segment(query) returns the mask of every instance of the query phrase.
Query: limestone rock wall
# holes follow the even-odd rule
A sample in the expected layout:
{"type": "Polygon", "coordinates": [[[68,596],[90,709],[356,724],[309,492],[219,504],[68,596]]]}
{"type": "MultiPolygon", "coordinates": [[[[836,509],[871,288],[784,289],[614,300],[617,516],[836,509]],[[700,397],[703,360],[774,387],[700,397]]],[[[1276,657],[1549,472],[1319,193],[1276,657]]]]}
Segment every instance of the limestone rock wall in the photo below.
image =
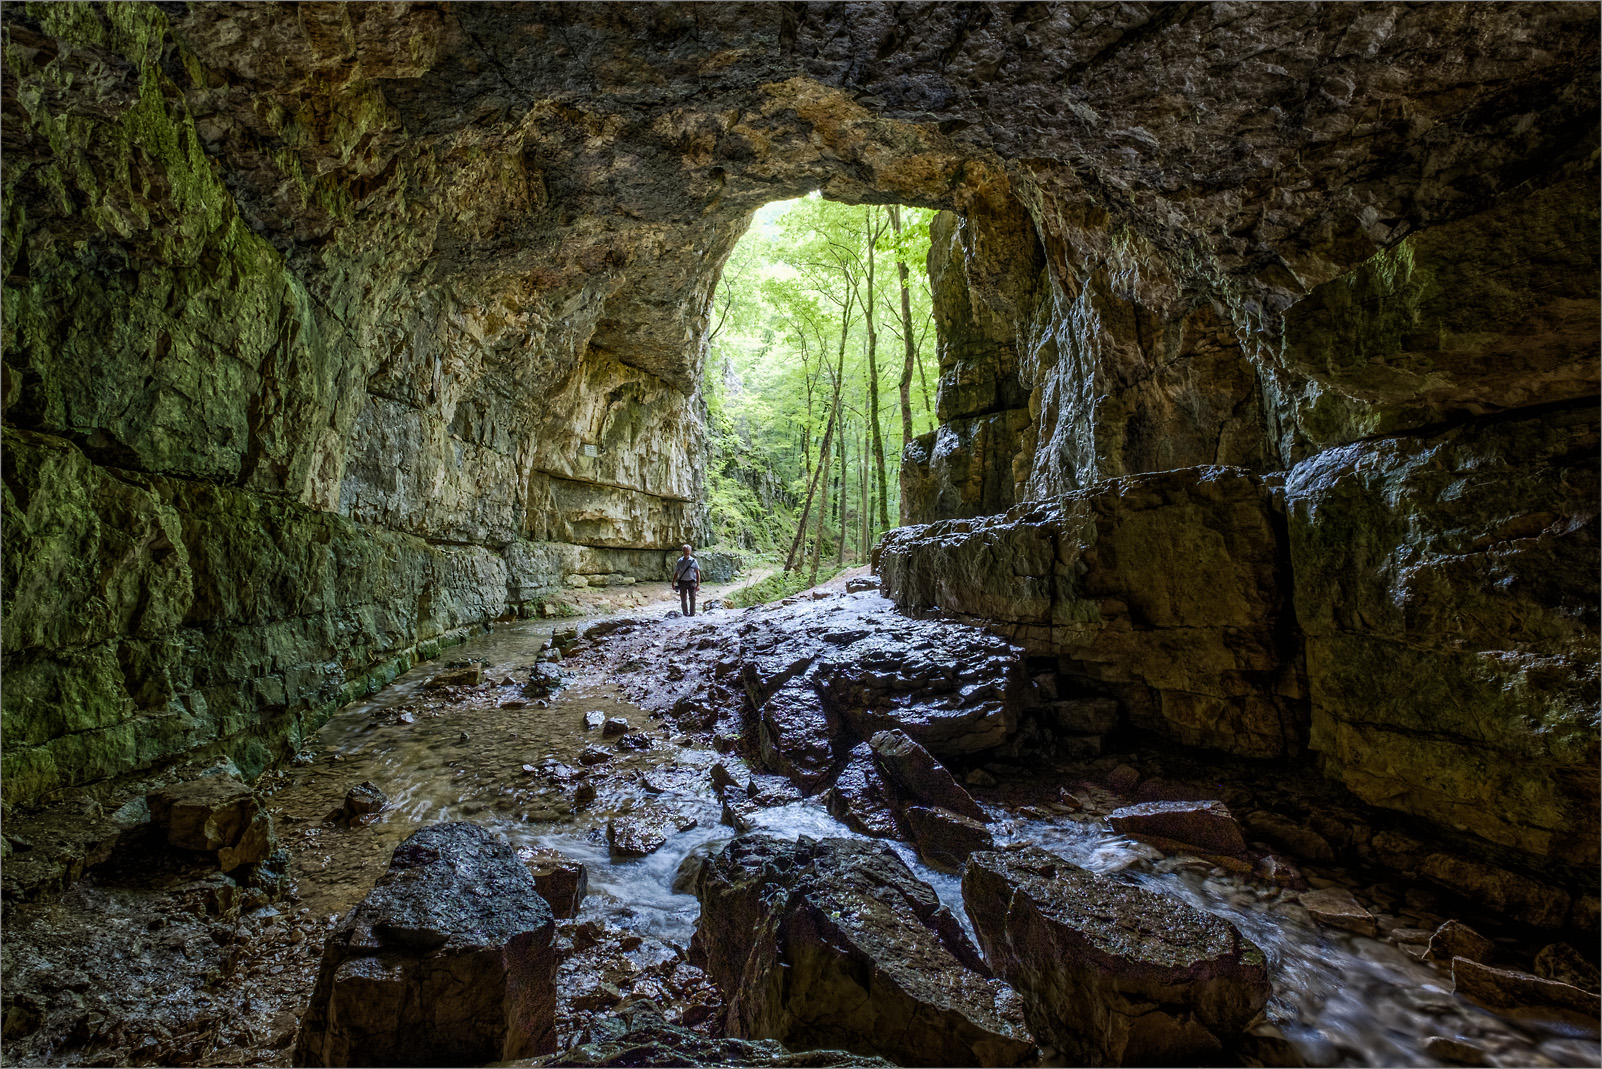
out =
{"type": "MultiPolygon", "coordinates": [[[[972,614],[1040,629],[1084,687],[1114,693],[1149,728],[1254,753],[1314,747],[1354,789],[1434,820],[1456,820],[1428,790],[1397,791],[1349,710],[1318,705],[1333,684],[1317,652],[1343,642],[1407,643],[1412,625],[1372,615],[1329,622],[1301,610],[1296,535],[1281,533],[1276,472],[1320,501],[1391,500],[1370,475],[1412,463],[1372,436],[1403,435],[1419,450],[1447,425],[1596,396],[1596,4],[986,5],[213,4],[8,5],[0,17],[0,102],[5,126],[0,388],[7,434],[4,695],[8,800],[114,775],[204,746],[281,752],[314,710],[449,632],[481,623],[574,576],[656,566],[662,549],[700,534],[701,366],[709,302],[722,262],[760,204],[804,193],[945,209],[935,253],[943,426],[906,459],[909,519],[960,522],[917,552],[1052,529],[1051,589],[1036,617],[975,591],[972,614]],[[1160,534],[1204,560],[1240,555],[1230,584],[1274,625],[1215,621],[1163,585],[1181,580],[1148,545],[1160,534]],[[1182,639],[1206,651],[1194,687],[1161,667],[1159,650],[1182,639]],[[1088,614],[1077,631],[1050,616],[1067,605],[1088,614]],[[1307,629],[1306,693],[1295,633],[1307,629]]],[[[1480,636],[1485,649],[1579,659],[1585,621],[1569,637],[1480,636]]],[[[1428,546],[1472,520],[1419,506],[1390,545],[1428,546]]],[[[1594,716],[1533,780],[1558,784],[1594,739],[1594,716]]],[[[1533,483],[1505,508],[1556,516],[1533,483]]],[[[930,604],[962,612],[961,594],[943,589],[930,604]]],[[[1516,730],[1494,752],[1532,752],[1516,730]]]]}
{"type": "Polygon", "coordinates": [[[1281,569],[1283,550],[1273,496],[1262,480],[1239,468],[1203,467],[1119,478],[1045,502],[1020,504],[1001,516],[901,528],[886,535],[880,553],[881,582],[900,608],[985,622],[1033,652],[1057,655],[1061,680],[1084,695],[1117,698],[1129,723],[1183,743],[1260,758],[1297,756],[1307,741],[1307,707],[1281,569]]]}
{"type": "Polygon", "coordinates": [[[196,751],[226,753],[252,775],[299,744],[340,704],[363,695],[506,609],[509,574],[505,559],[485,547],[433,545],[415,536],[369,527],[297,503],[224,486],[103,468],[57,437],[7,430],[5,436],[4,487],[7,529],[4,548],[6,683],[3,710],[5,798],[23,801],[66,786],[89,783],[196,751]]]}
{"type": "Polygon", "coordinates": [[[1411,812],[1528,854],[1594,868],[1598,858],[1597,674],[1598,670],[1598,425],[1595,407],[1587,407],[1336,448],[1307,459],[1290,472],[1286,485],[1296,616],[1305,640],[1313,745],[1325,758],[1329,771],[1365,801],[1411,812]]]}

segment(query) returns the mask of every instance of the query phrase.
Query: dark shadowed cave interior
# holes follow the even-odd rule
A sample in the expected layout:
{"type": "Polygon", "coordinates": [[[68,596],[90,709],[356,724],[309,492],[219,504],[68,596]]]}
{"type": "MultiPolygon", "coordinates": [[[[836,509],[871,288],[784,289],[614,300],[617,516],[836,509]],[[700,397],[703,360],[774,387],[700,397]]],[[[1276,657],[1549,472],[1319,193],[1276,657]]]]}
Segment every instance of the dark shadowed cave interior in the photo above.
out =
{"type": "Polygon", "coordinates": [[[130,3],[8,3],[0,13],[3,207],[3,935],[3,1058],[16,1065],[1596,1065],[1599,1059],[1599,359],[1598,4],[130,3]],[[707,555],[707,612],[685,619],[666,585],[678,545],[707,541],[705,358],[719,272],[758,208],[817,190],[833,201],[936,209],[927,269],[939,339],[938,424],[900,457],[901,519],[864,568],[769,606],[721,607],[740,562],[707,555]]]}

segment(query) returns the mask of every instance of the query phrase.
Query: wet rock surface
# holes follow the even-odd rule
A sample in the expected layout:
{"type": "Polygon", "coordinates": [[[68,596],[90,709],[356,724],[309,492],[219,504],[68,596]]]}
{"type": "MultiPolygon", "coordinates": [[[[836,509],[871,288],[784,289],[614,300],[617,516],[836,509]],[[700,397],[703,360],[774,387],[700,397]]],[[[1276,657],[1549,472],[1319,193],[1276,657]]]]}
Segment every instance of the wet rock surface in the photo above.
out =
{"type": "Polygon", "coordinates": [[[1010,989],[990,977],[958,924],[929,887],[916,879],[894,853],[882,846],[841,839],[786,841],[759,835],[738,836],[702,867],[695,884],[702,911],[691,953],[725,994],[730,1032],[751,1038],[773,1038],[792,1047],[838,1048],[882,1056],[906,1065],[1014,1065],[1034,1050],[1010,989]]]}
{"type": "Polygon", "coordinates": [[[877,732],[869,741],[874,761],[899,798],[927,806],[942,808],[981,823],[989,818],[941,764],[925,749],[899,730],[877,732]]]}
{"type": "Polygon", "coordinates": [[[790,733],[816,747],[828,734],[830,713],[858,739],[868,739],[881,730],[898,730],[942,758],[998,748],[1015,733],[1028,684],[1018,649],[979,630],[930,627],[890,611],[884,600],[869,592],[832,599],[822,607],[795,599],[764,609],[741,623],[738,645],[741,680],[760,717],[768,701],[793,679],[812,688],[827,715],[811,716],[805,703],[772,718],[794,725],[790,733]]]}
{"type": "Polygon", "coordinates": [[[1044,850],[1026,849],[1011,853],[979,853],[970,858],[963,876],[964,901],[989,965],[1017,989],[1033,1032],[1072,1060],[1085,1064],[1137,1065],[1170,1063],[1215,1054],[1234,1039],[1265,1006],[1270,992],[1268,963],[1265,954],[1228,922],[1137,887],[1088,872],[1044,850]]]}
{"type": "MultiPolygon", "coordinates": [[[[569,649],[570,686],[543,707],[520,703],[519,683],[502,684],[550,632],[522,623],[476,640],[462,653],[486,661],[485,684],[455,691],[420,691],[425,666],[379,696],[340,713],[299,761],[254,786],[290,851],[287,901],[264,906],[244,881],[217,872],[211,857],[173,848],[132,810],[97,862],[74,853],[87,877],[69,890],[22,901],[9,890],[15,861],[57,851],[55,828],[113,826],[112,814],[74,809],[55,825],[15,811],[6,818],[4,977],[5,1057],[21,1064],[287,1065],[313,988],[324,938],[383,875],[395,846],[419,827],[441,819],[477,821],[530,851],[553,849],[589,872],[579,917],[557,922],[556,1030],[563,1047],[599,1039],[595,1027],[630,998],[655,1000],[670,1024],[716,1041],[726,1037],[722,993],[685,956],[700,906],[674,875],[728,838],[714,784],[739,790],[753,828],[826,837],[845,835],[817,795],[802,803],[786,778],[763,772],[742,690],[719,665],[740,643],[721,628],[749,620],[730,613],[723,621],[634,619],[591,626],[569,649]],[[646,858],[611,858],[604,828],[652,802],[701,821],[646,858]],[[625,718],[654,738],[653,748],[586,768],[576,756],[599,736],[582,728],[588,711],[625,718]],[[371,824],[327,824],[354,782],[380,783],[393,800],[371,824]],[[176,867],[156,880],[150,860],[159,853],[176,867]],[[669,680],[665,665],[682,665],[682,678],[669,680]]],[[[952,764],[991,821],[983,826],[1000,849],[1031,843],[1226,917],[1275,958],[1275,998],[1231,1058],[1377,1065],[1421,1062],[1428,1038],[1452,1035],[1493,1061],[1537,1065],[1595,1065],[1597,1046],[1546,1010],[1501,1017],[1451,995],[1450,964],[1409,958],[1446,919],[1458,919],[1497,941],[1496,965],[1539,975],[1533,954],[1556,939],[1511,927],[1470,885],[1400,872],[1379,862],[1378,844],[1395,851],[1385,816],[1315,777],[1267,778],[1254,763],[1113,743],[1105,756],[1037,758],[984,754],[952,764]],[[1220,867],[1193,848],[1156,849],[1109,831],[1105,818],[1118,809],[1147,802],[1215,800],[1240,815],[1254,867],[1275,856],[1321,888],[1343,887],[1376,919],[1381,942],[1311,922],[1295,887],[1220,867]],[[1282,834],[1320,848],[1313,854],[1279,841],[1282,834]]],[[[921,860],[910,845],[887,844],[961,918],[958,883],[921,860]]],[[[1414,842],[1412,864],[1451,849],[1414,842]]],[[[864,741],[863,766],[884,781],[864,741]]],[[[1579,933],[1562,937],[1583,949],[1595,941],[1579,933]]]]}
{"type": "Polygon", "coordinates": [[[475,824],[445,823],[420,830],[397,847],[388,872],[327,941],[315,989],[296,1046],[296,1065],[472,1064],[549,1052],[556,1048],[554,921],[532,878],[510,845],[475,824]]]}
{"type": "Polygon", "coordinates": [[[515,1067],[560,1066],[586,1067],[621,1066],[731,1066],[746,1069],[805,1069],[844,1066],[890,1066],[895,1064],[876,1057],[827,1050],[789,1051],[776,1041],[709,1037],[690,1028],[669,1023],[655,1003],[644,999],[621,1004],[613,1015],[595,1021],[581,1038],[582,1042],[558,1054],[508,1063],[515,1067]]]}
{"type": "Polygon", "coordinates": [[[968,856],[977,851],[992,849],[994,845],[993,836],[983,823],[947,809],[909,806],[902,814],[920,856],[933,867],[945,872],[960,872],[968,856]]]}
{"type": "Polygon", "coordinates": [[[1595,1034],[1601,1028],[1602,1000],[1596,993],[1518,970],[1494,967],[1460,957],[1451,961],[1454,991],[1484,1006],[1516,1015],[1558,1011],[1563,1015],[1571,1015],[1595,1034]]]}
{"type": "Polygon", "coordinates": [[[714,729],[762,767],[789,781],[794,792],[780,791],[756,777],[723,795],[726,822],[739,829],[750,825],[751,807],[783,804],[817,794],[840,820],[865,835],[912,840],[904,812],[910,805],[942,810],[981,824],[988,817],[946,765],[968,763],[1018,744],[1018,731],[1040,699],[1016,648],[977,629],[911,620],[892,612],[875,592],[836,593],[801,596],[718,623],[698,623],[663,647],[644,639],[622,642],[611,662],[626,668],[645,656],[667,658],[678,670],[665,686],[658,677],[626,684],[636,700],[689,729],[714,729]]]}

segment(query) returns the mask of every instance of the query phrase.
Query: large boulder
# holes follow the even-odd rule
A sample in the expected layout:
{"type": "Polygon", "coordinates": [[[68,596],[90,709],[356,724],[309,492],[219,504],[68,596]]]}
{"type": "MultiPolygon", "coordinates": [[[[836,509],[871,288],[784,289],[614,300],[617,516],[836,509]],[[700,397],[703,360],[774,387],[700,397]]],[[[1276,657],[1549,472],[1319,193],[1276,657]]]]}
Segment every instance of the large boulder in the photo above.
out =
{"type": "Polygon", "coordinates": [[[1294,649],[1287,641],[1290,605],[1271,487],[1244,469],[1208,466],[1117,477],[1046,501],[1018,504],[1003,515],[903,527],[885,534],[879,553],[879,571],[889,596],[903,612],[982,622],[1032,652],[1058,657],[1060,677],[1081,690],[1120,701],[1132,725],[1180,742],[1260,758],[1294,755],[1304,747],[1306,710],[1294,649]]]}
{"type": "Polygon", "coordinates": [[[216,854],[219,869],[229,872],[242,865],[262,861],[274,851],[276,845],[271,814],[264,810],[251,787],[228,774],[213,774],[171,785],[146,796],[152,821],[165,832],[169,844],[182,849],[216,854]]]}
{"type": "Polygon", "coordinates": [[[691,946],[691,962],[704,969],[725,995],[728,1033],[745,1038],[773,1038],[792,1048],[837,1048],[915,1065],[1014,1065],[1035,1051],[1010,988],[991,977],[955,919],[888,846],[856,840],[788,841],[755,834],[738,837],[702,866],[695,883],[703,911],[691,946]]]}
{"type": "Polygon", "coordinates": [[[1312,712],[1310,741],[1328,771],[1363,801],[1427,819],[1442,829],[1467,832],[1550,867],[1554,862],[1588,869],[1593,888],[1599,848],[1597,647],[1598,643],[1598,430],[1596,406],[1521,419],[1469,423],[1431,436],[1382,438],[1332,449],[1299,463],[1288,475],[1285,487],[1296,615],[1304,635],[1312,712]]]}
{"type": "Polygon", "coordinates": [[[792,774],[788,763],[800,761],[808,790],[840,752],[829,744],[845,730],[855,739],[867,739],[879,731],[898,728],[940,758],[981,752],[1005,744],[1016,731],[1030,687],[1020,648],[975,627],[912,619],[888,610],[876,593],[856,593],[823,604],[812,601],[766,607],[741,623],[741,681],[761,721],[763,752],[777,770],[792,774]]]}
{"type": "Polygon", "coordinates": [[[1239,826],[1223,803],[1215,801],[1143,803],[1118,809],[1108,815],[1107,820],[1113,830],[1164,849],[1189,848],[1216,855],[1243,855],[1246,851],[1246,844],[1239,826]]]}
{"type": "Polygon", "coordinates": [[[327,940],[315,988],[297,1040],[296,1066],[468,1065],[530,1056],[556,1050],[554,919],[513,848],[475,824],[449,823],[425,827],[397,846],[387,872],[327,940]]]}
{"type": "Polygon", "coordinates": [[[1032,848],[1014,853],[982,852],[970,856],[963,878],[964,902],[989,966],[1018,990],[1032,1032],[1072,1064],[1095,1065],[1190,1064],[1216,1053],[1262,1010],[1270,993],[1265,955],[1229,922],[1117,879],[1093,874],[1042,850],[1032,848]]]}

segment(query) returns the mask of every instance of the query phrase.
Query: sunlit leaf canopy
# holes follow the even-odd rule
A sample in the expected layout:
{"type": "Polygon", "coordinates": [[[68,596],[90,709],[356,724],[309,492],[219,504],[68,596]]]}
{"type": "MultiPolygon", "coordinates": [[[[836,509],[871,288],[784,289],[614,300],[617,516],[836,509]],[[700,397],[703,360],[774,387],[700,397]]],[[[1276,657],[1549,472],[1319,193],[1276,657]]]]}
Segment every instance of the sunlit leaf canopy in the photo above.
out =
{"type": "Polygon", "coordinates": [[[899,466],[905,439],[932,431],[938,368],[927,264],[931,211],[917,208],[841,205],[815,194],[761,208],[727,263],[713,302],[711,340],[704,373],[711,449],[707,486],[711,522],[718,545],[775,555],[810,573],[864,560],[872,543],[899,516],[899,466]],[[827,448],[827,468],[819,477],[819,457],[827,448]],[[798,541],[795,534],[804,513],[807,527],[798,541]]]}

